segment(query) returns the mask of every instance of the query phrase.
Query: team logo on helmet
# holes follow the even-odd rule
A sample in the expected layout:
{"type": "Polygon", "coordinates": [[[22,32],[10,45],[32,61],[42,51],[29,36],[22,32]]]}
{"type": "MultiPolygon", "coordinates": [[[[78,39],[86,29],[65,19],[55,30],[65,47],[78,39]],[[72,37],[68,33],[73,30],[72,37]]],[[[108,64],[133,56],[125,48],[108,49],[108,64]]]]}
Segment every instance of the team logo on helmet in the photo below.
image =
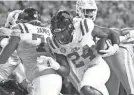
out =
{"type": "Polygon", "coordinates": [[[66,53],[66,49],[63,47],[61,47],[60,50],[61,53],[66,53]]]}

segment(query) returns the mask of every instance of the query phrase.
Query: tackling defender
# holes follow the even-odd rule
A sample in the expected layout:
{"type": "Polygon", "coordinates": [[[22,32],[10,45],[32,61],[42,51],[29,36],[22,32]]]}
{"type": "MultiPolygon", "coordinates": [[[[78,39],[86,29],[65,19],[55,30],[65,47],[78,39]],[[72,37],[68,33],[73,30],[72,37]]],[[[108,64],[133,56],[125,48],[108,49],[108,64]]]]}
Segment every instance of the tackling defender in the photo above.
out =
{"type": "MultiPolygon", "coordinates": [[[[15,51],[13,54],[6,63],[7,64],[1,65],[0,70],[1,70],[0,74],[1,76],[1,80],[7,79],[8,76],[12,73],[16,73],[18,78],[17,79],[17,80],[20,84],[25,78],[26,80],[25,72],[24,68],[21,62],[19,57],[17,55],[15,51]]],[[[3,48],[7,45],[8,41],[11,31],[11,27],[17,23],[19,12],[20,14],[21,10],[16,10],[11,12],[10,12],[7,18],[5,25],[5,27],[3,27],[0,29],[1,33],[0,34],[1,36],[0,39],[1,37],[0,42],[0,47],[3,48]]]]}
{"type": "Polygon", "coordinates": [[[51,58],[51,62],[49,63],[42,64],[42,60],[39,57],[43,55],[50,59],[51,53],[50,53],[46,43],[46,37],[50,36],[49,34],[49,30],[45,27],[44,26],[40,20],[40,15],[38,11],[33,8],[25,8],[20,14],[18,18],[19,19],[19,23],[12,27],[12,31],[10,35],[9,43],[5,46],[0,55],[0,64],[4,64],[16,49],[18,55],[21,59],[23,63],[25,68],[26,74],[28,80],[32,85],[33,88],[31,92],[32,95],[58,95],[60,92],[62,84],[62,79],[60,74],[64,75],[65,76],[68,72],[69,74],[69,68],[65,68],[64,65],[56,63],[58,64],[58,67],[55,67],[55,63],[54,59],[51,58]],[[64,74],[64,70],[66,71],[64,74]]]}
{"type": "MultiPolygon", "coordinates": [[[[128,28],[118,29],[118,30],[114,28],[112,29],[116,31],[120,34],[120,39],[121,43],[120,44],[120,48],[119,52],[115,55],[108,58],[106,58],[106,61],[110,63],[111,65],[112,66],[113,66],[115,72],[118,78],[122,84],[125,89],[127,93],[127,95],[133,95],[134,93],[134,75],[133,77],[134,73],[133,74],[134,70],[134,65],[133,60],[134,62],[133,46],[134,32],[133,33],[134,28],[128,28]],[[116,61],[116,64],[112,65],[111,59],[112,61],[113,59],[115,63],[116,61]]],[[[112,80],[115,81],[117,80],[112,80]]]]}

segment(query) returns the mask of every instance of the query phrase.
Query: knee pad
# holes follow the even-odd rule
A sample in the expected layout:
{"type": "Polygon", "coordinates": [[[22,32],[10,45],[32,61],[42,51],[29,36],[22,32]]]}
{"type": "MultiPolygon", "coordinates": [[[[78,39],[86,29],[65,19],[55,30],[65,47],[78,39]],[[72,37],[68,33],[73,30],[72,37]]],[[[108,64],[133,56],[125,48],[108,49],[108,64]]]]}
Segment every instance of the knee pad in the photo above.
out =
{"type": "Polygon", "coordinates": [[[102,92],[101,92],[98,90],[90,86],[84,86],[79,90],[85,95],[103,95],[102,92]]]}

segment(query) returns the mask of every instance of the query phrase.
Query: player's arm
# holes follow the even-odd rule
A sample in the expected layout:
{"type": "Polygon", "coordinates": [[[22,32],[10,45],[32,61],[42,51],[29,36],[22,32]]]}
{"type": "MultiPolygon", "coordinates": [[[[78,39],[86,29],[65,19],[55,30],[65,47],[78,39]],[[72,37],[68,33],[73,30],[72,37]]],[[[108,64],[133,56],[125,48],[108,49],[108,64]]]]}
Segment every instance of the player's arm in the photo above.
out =
{"type": "MultiPolygon", "coordinates": [[[[114,32],[118,33],[120,36],[119,35],[120,43],[128,40],[128,39],[132,38],[130,37],[130,33],[129,33],[131,30],[134,30],[134,28],[123,28],[123,29],[119,29],[119,28],[109,28],[112,29],[114,32]]],[[[134,32],[133,32],[134,33],[134,32]]],[[[133,35],[134,35],[134,34],[133,35]]]]}
{"type": "Polygon", "coordinates": [[[56,60],[59,64],[60,66],[58,70],[57,71],[60,75],[64,76],[68,76],[70,72],[70,69],[69,64],[67,60],[66,56],[59,54],[55,54],[56,60]]]}
{"type": "Polygon", "coordinates": [[[100,53],[103,53],[102,57],[106,57],[114,54],[119,50],[120,39],[119,38],[119,34],[108,28],[104,27],[100,27],[96,25],[96,31],[93,32],[93,36],[96,37],[103,39],[104,39],[105,42],[108,38],[111,42],[111,44],[109,43],[107,43],[109,48],[106,50],[99,50],[100,53]]]}
{"type": "Polygon", "coordinates": [[[118,45],[119,45],[120,41],[119,36],[120,35],[111,29],[104,27],[100,27],[96,25],[96,26],[98,29],[97,30],[93,32],[93,36],[96,37],[104,39],[110,39],[113,46],[115,44],[118,45]]]}
{"type": "Polygon", "coordinates": [[[123,36],[127,38],[127,40],[131,38],[134,38],[134,28],[133,27],[131,28],[125,28],[121,29],[121,36],[123,36]]]}
{"type": "Polygon", "coordinates": [[[2,49],[0,56],[0,64],[2,64],[6,63],[6,62],[8,59],[13,53],[16,49],[20,40],[19,34],[20,36],[20,31],[18,27],[17,26],[13,28],[11,35],[9,39],[9,41],[7,45],[2,49]]]}
{"type": "Polygon", "coordinates": [[[97,37],[103,39],[110,39],[113,45],[116,44],[118,45],[120,42],[119,38],[119,34],[115,33],[117,32],[111,31],[113,30],[105,27],[100,27],[96,25],[94,25],[93,21],[90,19],[85,19],[84,18],[83,23],[84,26],[83,31],[85,27],[86,32],[84,34],[88,35],[89,37],[91,35],[93,37],[97,37]]]}

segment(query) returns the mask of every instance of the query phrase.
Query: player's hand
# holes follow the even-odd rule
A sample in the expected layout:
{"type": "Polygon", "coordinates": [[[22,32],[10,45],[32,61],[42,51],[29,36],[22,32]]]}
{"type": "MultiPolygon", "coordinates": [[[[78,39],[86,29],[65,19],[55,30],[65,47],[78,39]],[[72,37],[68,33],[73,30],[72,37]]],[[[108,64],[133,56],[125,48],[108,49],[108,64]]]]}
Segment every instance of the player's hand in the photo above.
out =
{"type": "Polygon", "coordinates": [[[43,56],[39,56],[41,57],[37,57],[37,63],[40,64],[47,64],[49,60],[49,57],[43,56]]]}
{"type": "Polygon", "coordinates": [[[58,70],[60,68],[60,64],[57,62],[55,62],[57,61],[52,58],[50,58],[49,62],[51,67],[55,70],[58,70]]]}
{"type": "Polygon", "coordinates": [[[119,46],[116,44],[112,45],[109,43],[107,43],[107,44],[109,48],[106,50],[100,50],[101,53],[105,53],[104,54],[100,56],[105,57],[107,57],[115,54],[115,52],[116,54],[119,49],[119,46]]]}
{"type": "Polygon", "coordinates": [[[130,30],[128,34],[129,34],[130,38],[134,38],[134,30],[130,30]]]}
{"type": "Polygon", "coordinates": [[[58,63],[51,57],[43,56],[41,56],[37,58],[37,63],[42,64],[49,64],[49,66],[56,70],[58,70],[60,67],[59,63],[58,63]]]}

